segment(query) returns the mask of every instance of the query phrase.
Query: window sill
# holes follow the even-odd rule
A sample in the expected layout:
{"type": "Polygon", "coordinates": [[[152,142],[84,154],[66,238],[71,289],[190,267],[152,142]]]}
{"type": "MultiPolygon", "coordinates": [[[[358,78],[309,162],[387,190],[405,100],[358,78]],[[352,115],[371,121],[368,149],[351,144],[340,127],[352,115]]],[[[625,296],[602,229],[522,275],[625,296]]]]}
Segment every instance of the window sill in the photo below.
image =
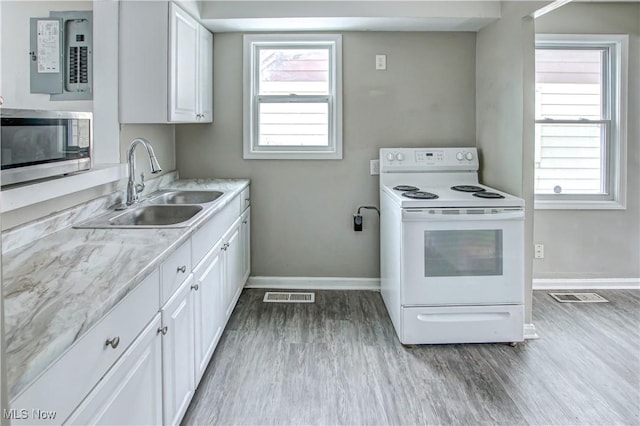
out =
{"type": "Polygon", "coordinates": [[[558,201],[548,200],[534,200],[534,210],[626,210],[626,203],[619,201],[607,201],[585,200],[558,201]]]}
{"type": "Polygon", "coordinates": [[[283,151],[275,152],[257,152],[248,152],[244,153],[243,158],[246,159],[279,160],[342,160],[342,152],[281,152],[283,151]]]}
{"type": "Polygon", "coordinates": [[[126,164],[104,164],[95,166],[88,171],[29,184],[24,184],[14,187],[10,187],[2,190],[0,194],[2,201],[0,211],[3,213],[60,197],[84,190],[114,182],[127,177],[126,164]]]}

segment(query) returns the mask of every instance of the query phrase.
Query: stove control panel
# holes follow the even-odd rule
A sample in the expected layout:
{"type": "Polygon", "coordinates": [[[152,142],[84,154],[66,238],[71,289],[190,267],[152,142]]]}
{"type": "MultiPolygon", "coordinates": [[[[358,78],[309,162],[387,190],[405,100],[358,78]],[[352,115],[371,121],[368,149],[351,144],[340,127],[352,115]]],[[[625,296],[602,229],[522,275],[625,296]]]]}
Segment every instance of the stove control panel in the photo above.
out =
{"type": "Polygon", "coordinates": [[[477,171],[479,166],[477,152],[476,148],[471,148],[466,147],[462,148],[384,148],[380,149],[380,165],[382,173],[386,172],[403,171],[407,172],[414,171],[464,170],[469,171],[477,171]]]}
{"type": "Polygon", "coordinates": [[[444,155],[442,151],[416,151],[415,156],[416,162],[421,163],[433,163],[442,162],[444,159],[444,155]]]}

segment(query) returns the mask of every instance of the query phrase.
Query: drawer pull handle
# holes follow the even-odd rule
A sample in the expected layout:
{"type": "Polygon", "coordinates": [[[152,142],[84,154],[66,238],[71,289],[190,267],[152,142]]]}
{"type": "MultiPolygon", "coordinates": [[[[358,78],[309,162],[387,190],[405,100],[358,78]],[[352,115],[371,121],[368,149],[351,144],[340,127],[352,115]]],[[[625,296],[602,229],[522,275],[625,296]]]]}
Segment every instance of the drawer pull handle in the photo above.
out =
{"type": "Polygon", "coordinates": [[[245,220],[241,223],[246,224],[249,222],[246,220],[245,220]]]}
{"type": "Polygon", "coordinates": [[[199,286],[198,284],[194,284],[189,287],[193,290],[197,291],[199,290],[199,286]]]}
{"type": "Polygon", "coordinates": [[[180,272],[185,273],[186,271],[186,265],[184,265],[182,266],[177,268],[177,272],[180,272]]]}
{"type": "Polygon", "coordinates": [[[168,331],[168,326],[163,326],[165,327],[159,327],[157,331],[157,335],[158,334],[166,335],[168,331]]]}
{"type": "Polygon", "coordinates": [[[110,346],[114,349],[117,348],[120,342],[120,338],[117,336],[109,340],[108,338],[106,341],[105,346],[110,346]]]}

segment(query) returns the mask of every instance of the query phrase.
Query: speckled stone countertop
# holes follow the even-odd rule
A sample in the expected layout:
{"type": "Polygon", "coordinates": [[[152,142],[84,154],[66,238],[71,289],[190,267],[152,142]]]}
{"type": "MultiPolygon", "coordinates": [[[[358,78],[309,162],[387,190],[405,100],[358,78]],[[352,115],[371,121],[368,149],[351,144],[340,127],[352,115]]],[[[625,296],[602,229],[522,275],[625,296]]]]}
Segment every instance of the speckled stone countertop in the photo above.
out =
{"type": "Polygon", "coordinates": [[[250,184],[248,179],[203,179],[174,181],[163,189],[220,190],[225,194],[202,215],[200,219],[188,228],[140,229],[64,229],[2,254],[5,320],[5,335],[9,393],[11,398],[16,396],[54,361],[66,351],[112,308],[130,292],[183,242],[250,184]]]}

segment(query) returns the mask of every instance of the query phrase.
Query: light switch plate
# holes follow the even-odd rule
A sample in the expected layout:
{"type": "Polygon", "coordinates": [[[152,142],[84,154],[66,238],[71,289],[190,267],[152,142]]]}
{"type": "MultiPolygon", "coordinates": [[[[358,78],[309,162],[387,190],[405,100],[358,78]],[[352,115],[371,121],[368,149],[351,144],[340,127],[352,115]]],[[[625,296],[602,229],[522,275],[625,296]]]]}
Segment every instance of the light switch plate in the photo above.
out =
{"type": "Polygon", "coordinates": [[[387,66],[386,65],[386,55],[382,54],[378,54],[377,56],[376,54],[376,70],[386,70],[387,66]]]}
{"type": "Polygon", "coordinates": [[[379,160],[377,159],[373,160],[370,160],[370,175],[379,175],[380,173],[380,167],[379,160]]]}

